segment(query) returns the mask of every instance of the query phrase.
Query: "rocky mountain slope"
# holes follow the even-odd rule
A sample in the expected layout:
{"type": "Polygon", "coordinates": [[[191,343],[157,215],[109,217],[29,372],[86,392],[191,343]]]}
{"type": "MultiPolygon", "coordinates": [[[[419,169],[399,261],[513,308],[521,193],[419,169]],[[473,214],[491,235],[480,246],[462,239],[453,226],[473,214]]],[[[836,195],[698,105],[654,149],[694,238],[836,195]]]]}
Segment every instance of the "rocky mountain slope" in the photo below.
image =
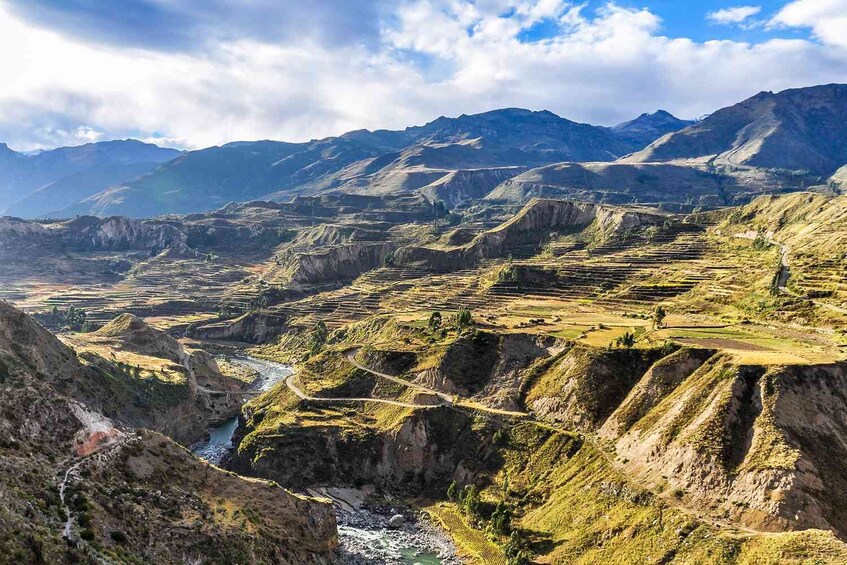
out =
{"type": "Polygon", "coordinates": [[[764,192],[788,192],[802,189],[821,180],[804,174],[754,168],[737,169],[674,163],[640,163],[616,162],[612,163],[561,163],[529,170],[501,183],[485,196],[485,200],[494,201],[523,202],[532,197],[565,198],[583,201],[616,204],[643,204],[671,208],[715,207],[744,204],[764,192]]]}
{"type": "Polygon", "coordinates": [[[413,191],[439,181],[444,185],[455,172],[485,170],[483,176],[474,174],[468,187],[457,188],[454,182],[438,190],[458,193],[442,195],[449,201],[461,200],[463,193],[490,187],[515,167],[529,167],[567,160],[611,161],[643,146],[648,135],[643,131],[634,138],[623,129],[621,135],[610,129],[572,122],[546,111],[536,112],[519,109],[502,109],[475,115],[463,115],[456,118],[441,117],[423,126],[411,127],[401,131],[353,131],[338,137],[297,144],[268,141],[234,143],[187,153],[142,178],[111,187],[62,210],[62,215],[87,214],[143,217],[166,213],[186,213],[215,209],[230,201],[242,201],[266,197],[286,201],[294,195],[336,190],[348,192],[364,191],[370,193],[413,191]]]}
{"type": "Polygon", "coordinates": [[[329,563],[336,544],[335,519],[329,504],[289,494],[274,484],[235,477],[196,459],[185,449],[158,433],[121,427],[98,410],[121,409],[113,403],[115,391],[107,375],[78,363],[74,352],[18,310],[0,302],[0,487],[4,496],[0,511],[0,551],[12,562],[140,562],[181,563],[187,560],[202,562],[254,562],[329,563]]]}
{"type": "Polygon", "coordinates": [[[638,135],[642,132],[660,137],[645,148],[611,163],[559,163],[529,170],[501,183],[485,197],[490,200],[523,201],[534,196],[575,198],[586,201],[616,203],[638,203],[691,209],[698,206],[716,207],[743,204],[764,193],[784,193],[818,187],[822,190],[839,189],[839,177],[832,174],[847,161],[847,150],[841,140],[847,132],[844,127],[847,110],[847,85],[836,84],[789,90],[777,93],[764,92],[737,104],[717,111],[698,122],[685,124],[661,113],[646,115],[617,127],[618,135],[638,135]],[[681,125],[687,126],[662,132],[663,127],[674,128],[681,125]]]}
{"type": "Polygon", "coordinates": [[[139,177],[162,163],[170,160],[179,155],[179,151],[132,140],[93,143],[75,147],[65,147],[30,155],[12,151],[4,143],[0,145],[0,212],[21,217],[38,217],[63,208],[113,185],[139,177]]]}
{"type": "Polygon", "coordinates": [[[837,170],[829,180],[829,184],[834,188],[842,192],[847,191],[847,164],[837,170]]]}
{"type": "Polygon", "coordinates": [[[660,138],[641,151],[627,157],[626,162],[661,162],[691,160],[716,164],[808,171],[813,174],[828,176],[847,161],[847,147],[843,142],[847,128],[847,85],[832,84],[806,88],[786,90],[778,93],[762,92],[742,102],[715,112],[697,124],[660,138]]]}
{"type": "Polygon", "coordinates": [[[241,404],[237,393],[243,389],[244,384],[222,374],[214,358],[203,350],[188,348],[164,332],[156,329],[131,314],[122,314],[95,332],[62,336],[65,342],[72,345],[81,357],[96,367],[104,365],[96,356],[109,357],[136,378],[144,380],[147,388],[160,388],[158,400],[162,409],[158,412],[150,410],[145,416],[145,420],[132,422],[136,426],[143,426],[163,433],[188,445],[202,439],[209,425],[236,415],[241,404]],[[234,394],[221,394],[228,391],[234,394]]]}

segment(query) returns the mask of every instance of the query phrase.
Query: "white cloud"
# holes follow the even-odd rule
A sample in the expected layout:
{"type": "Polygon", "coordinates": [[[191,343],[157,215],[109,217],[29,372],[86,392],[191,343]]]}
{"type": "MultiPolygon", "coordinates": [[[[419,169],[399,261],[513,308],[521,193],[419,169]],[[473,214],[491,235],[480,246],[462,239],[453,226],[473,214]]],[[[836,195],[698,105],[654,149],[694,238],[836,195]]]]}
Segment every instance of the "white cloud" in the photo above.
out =
{"type": "Polygon", "coordinates": [[[0,8],[0,52],[17,54],[0,58],[0,139],[21,150],[68,143],[70,139],[141,137],[192,148],[246,139],[308,140],[360,128],[400,128],[445,115],[476,112],[508,106],[548,109],[570,119],[610,125],[661,106],[683,117],[698,116],[761,91],[847,80],[847,49],[805,40],[775,40],[754,44],[726,41],[697,42],[663,36],[660,17],[646,9],[629,9],[611,3],[592,16],[575,4],[548,0],[406,0],[382,23],[378,46],[328,43],[311,36],[294,42],[269,42],[252,39],[226,41],[204,51],[168,52],[87,43],[28,24],[0,8]],[[558,21],[560,34],[530,43],[518,41],[518,35],[540,21],[558,21]]]}
{"type": "Polygon", "coordinates": [[[736,24],[744,22],[747,19],[760,13],[762,9],[760,6],[738,6],[711,12],[707,14],[707,18],[714,23],[723,24],[736,24]]]}
{"type": "Polygon", "coordinates": [[[847,0],[796,0],[787,4],[774,16],[770,22],[772,26],[803,27],[812,29],[816,37],[826,43],[842,47],[847,47],[847,0]]]}

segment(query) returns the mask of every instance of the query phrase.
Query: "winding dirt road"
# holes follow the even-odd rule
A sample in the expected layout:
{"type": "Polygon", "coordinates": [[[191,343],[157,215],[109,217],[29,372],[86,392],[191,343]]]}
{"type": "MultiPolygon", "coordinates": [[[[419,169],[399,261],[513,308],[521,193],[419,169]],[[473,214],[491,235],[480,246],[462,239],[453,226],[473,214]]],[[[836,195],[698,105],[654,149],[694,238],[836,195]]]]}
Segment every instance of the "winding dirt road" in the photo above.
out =
{"type": "Polygon", "coordinates": [[[317,397],[309,396],[298,387],[295,382],[296,373],[287,377],[285,381],[286,385],[299,399],[312,402],[330,402],[334,403],[341,402],[366,402],[379,403],[414,409],[429,409],[441,406],[441,404],[429,405],[423,405],[370,397],[317,397]]]}
{"type": "Polygon", "coordinates": [[[429,394],[436,396],[441,399],[446,403],[450,405],[455,404],[455,397],[428,387],[414,383],[392,375],[376,371],[359,363],[355,357],[359,350],[358,348],[353,348],[345,351],[345,357],[351,364],[360,369],[374,375],[391,382],[429,394]]]}
{"type": "Polygon", "coordinates": [[[395,376],[376,371],[358,362],[355,356],[359,349],[353,348],[346,351],[345,355],[348,361],[356,367],[362,370],[389,381],[395,383],[429,394],[436,396],[442,400],[448,406],[459,406],[498,415],[522,418],[528,416],[528,413],[494,408],[485,405],[481,403],[464,399],[421,385],[403,379],[395,376]]]}

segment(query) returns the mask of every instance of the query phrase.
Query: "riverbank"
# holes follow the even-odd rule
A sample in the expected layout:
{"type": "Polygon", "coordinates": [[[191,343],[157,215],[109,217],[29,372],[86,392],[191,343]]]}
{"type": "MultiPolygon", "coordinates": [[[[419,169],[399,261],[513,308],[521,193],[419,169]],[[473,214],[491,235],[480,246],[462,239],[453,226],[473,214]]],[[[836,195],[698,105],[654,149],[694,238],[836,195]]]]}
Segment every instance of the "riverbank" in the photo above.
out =
{"type": "MultiPolygon", "coordinates": [[[[220,465],[233,448],[232,439],[238,427],[239,416],[235,415],[209,428],[207,439],[192,446],[191,451],[199,457],[215,465],[220,465]]],[[[259,375],[253,382],[250,390],[262,392],[269,390],[278,383],[293,373],[293,369],[289,366],[244,356],[227,356],[227,363],[242,367],[259,375]]]]}

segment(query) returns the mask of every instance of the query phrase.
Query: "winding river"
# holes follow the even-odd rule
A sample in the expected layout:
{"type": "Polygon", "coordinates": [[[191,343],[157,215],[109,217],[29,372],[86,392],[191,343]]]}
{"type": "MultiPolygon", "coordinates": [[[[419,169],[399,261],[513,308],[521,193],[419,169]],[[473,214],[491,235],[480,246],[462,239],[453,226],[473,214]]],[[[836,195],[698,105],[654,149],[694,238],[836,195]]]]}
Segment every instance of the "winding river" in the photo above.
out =
{"type": "MultiPolygon", "coordinates": [[[[408,509],[396,510],[392,508],[354,504],[330,492],[322,492],[334,500],[339,526],[340,562],[345,565],[355,565],[377,563],[404,565],[452,565],[461,563],[456,557],[455,547],[444,533],[408,509]],[[388,520],[398,512],[404,515],[404,524],[396,528],[389,527],[388,520]]],[[[233,447],[232,440],[238,426],[238,417],[233,417],[209,429],[209,439],[192,450],[198,456],[214,464],[220,464],[233,447]]],[[[259,373],[260,377],[253,389],[265,391],[283,381],[294,372],[291,366],[241,355],[231,358],[232,362],[249,368],[259,373]]]]}
{"type": "MultiPolygon", "coordinates": [[[[193,448],[193,452],[198,456],[214,464],[220,464],[229,451],[233,448],[232,439],[238,425],[238,416],[226,420],[221,423],[209,428],[209,436],[208,440],[193,448]]],[[[293,370],[290,366],[245,356],[231,357],[231,362],[247,367],[257,372],[261,376],[254,385],[254,390],[266,391],[292,374],[293,370]]]]}

